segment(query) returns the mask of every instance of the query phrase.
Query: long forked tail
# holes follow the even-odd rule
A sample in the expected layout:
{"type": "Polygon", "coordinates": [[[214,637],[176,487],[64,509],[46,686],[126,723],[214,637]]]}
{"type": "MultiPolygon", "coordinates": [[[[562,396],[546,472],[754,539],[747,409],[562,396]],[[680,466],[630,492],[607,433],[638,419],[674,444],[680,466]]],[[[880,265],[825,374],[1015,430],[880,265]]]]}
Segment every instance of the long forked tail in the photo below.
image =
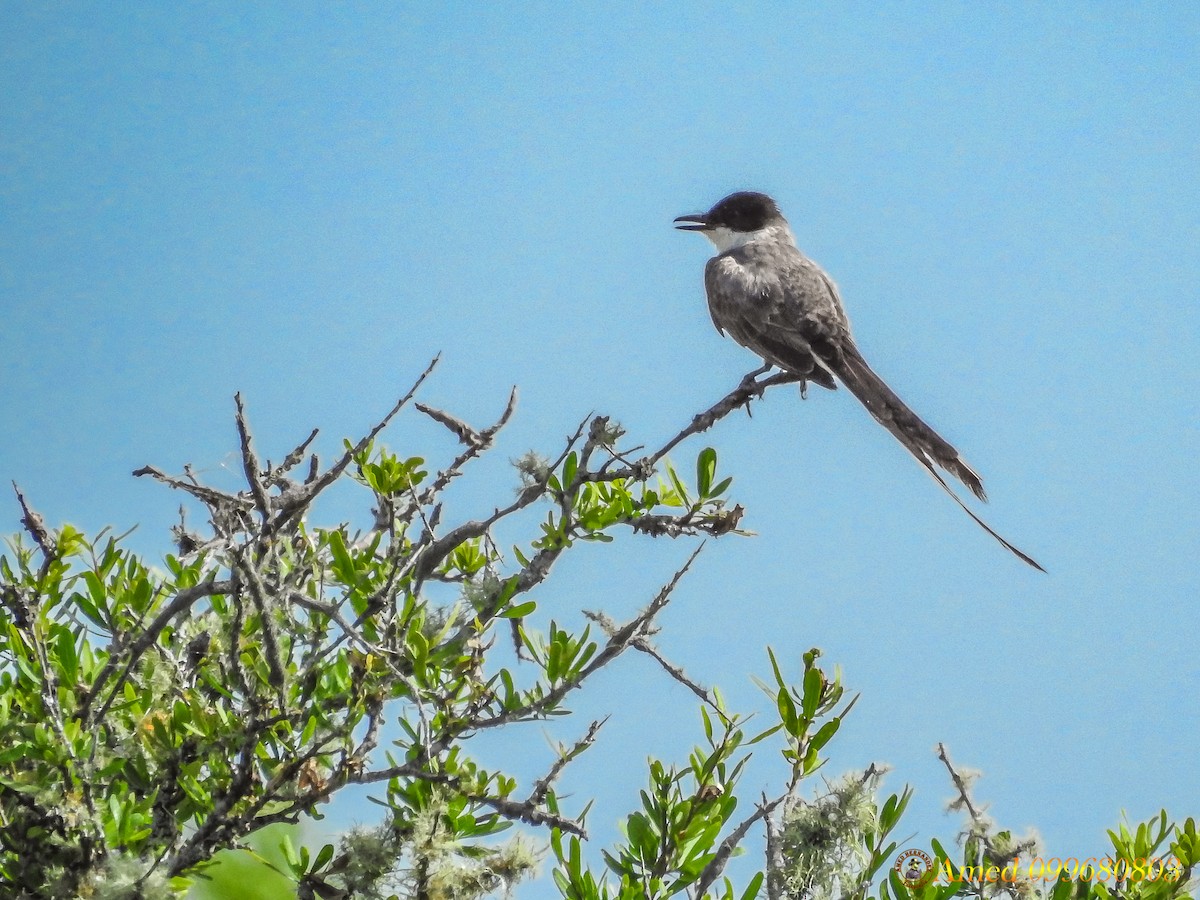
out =
{"type": "Polygon", "coordinates": [[[1046,570],[1033,559],[1001,536],[962,502],[935,468],[940,467],[955,476],[983,501],[987,500],[980,476],[961,458],[958,451],[915,414],[868,365],[854,345],[847,341],[842,344],[841,352],[827,361],[838,377],[868,410],[875,419],[892,433],[926,469],[935,480],[976,523],[1003,546],[1023,561],[1040,571],[1046,570]]]}
{"type": "Polygon", "coordinates": [[[960,458],[958,451],[915,414],[868,365],[854,345],[847,341],[842,346],[836,362],[841,364],[834,373],[860,401],[878,422],[886,428],[922,463],[931,462],[951,473],[960,480],[982,501],[987,499],[980,476],[960,458]]]}

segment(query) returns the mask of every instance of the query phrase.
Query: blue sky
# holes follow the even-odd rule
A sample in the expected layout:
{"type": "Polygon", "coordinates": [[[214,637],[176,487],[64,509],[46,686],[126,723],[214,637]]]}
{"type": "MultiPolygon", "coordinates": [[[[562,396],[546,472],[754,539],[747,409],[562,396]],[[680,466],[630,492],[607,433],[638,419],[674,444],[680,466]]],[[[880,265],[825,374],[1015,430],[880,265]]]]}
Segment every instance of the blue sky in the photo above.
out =
{"type": "MultiPolygon", "coordinates": [[[[908,823],[915,844],[953,837],[959,823],[940,810],[951,789],[931,750],[938,741],[985,774],[978,791],[1006,827],[1038,826],[1053,856],[1096,854],[1119,814],[1200,813],[1200,782],[1190,776],[1200,740],[1200,668],[1196,653],[1200,351],[1196,288],[1200,280],[1200,11],[1184,4],[691,5],[601,14],[555,6],[262,4],[7,5],[0,42],[0,420],[0,477],[16,480],[52,524],[139,526],[131,545],[161,554],[179,498],[128,475],[145,462],[233,483],[232,393],[243,392],[263,455],[279,458],[316,424],[326,455],[374,422],[438,350],[444,359],[423,397],[479,424],[498,414],[513,383],[522,397],[514,424],[445,513],[465,518],[512,495],[509,459],[532,447],[548,453],[592,409],[618,418],[638,443],[661,442],[731,387],[756,360],[711,329],[700,282],[708,245],[671,229],[671,220],[743,187],[775,195],[804,248],[838,280],[861,348],[874,367],[982,473],[992,498],[985,517],[1050,571],[1026,569],[970,523],[847,393],[777,391],[675,456],[682,462],[711,443],[756,536],[711,543],[664,618],[663,650],[743,708],[763,707],[749,675],[766,673],[767,642],[798,671],[800,652],[817,644],[863,697],[835,744],[831,773],[885,759],[917,792],[908,823]]],[[[691,698],[638,658],[605,673],[585,713],[626,705],[568,784],[579,797],[604,794],[592,817],[598,842],[635,802],[648,753],[682,761],[700,733],[691,698]]],[[[585,547],[537,595],[546,616],[577,625],[581,606],[626,616],[645,602],[690,550],[685,545],[627,540],[624,550],[585,547]]],[[[387,433],[392,447],[433,457],[453,451],[436,428],[409,416],[387,433]]],[[[330,501],[330,520],[361,515],[367,499],[348,492],[330,501]]],[[[503,749],[549,754],[537,725],[503,749]]],[[[748,775],[748,797],[782,776],[766,764],[748,775]]],[[[344,802],[329,820],[373,819],[375,809],[344,802]]]]}

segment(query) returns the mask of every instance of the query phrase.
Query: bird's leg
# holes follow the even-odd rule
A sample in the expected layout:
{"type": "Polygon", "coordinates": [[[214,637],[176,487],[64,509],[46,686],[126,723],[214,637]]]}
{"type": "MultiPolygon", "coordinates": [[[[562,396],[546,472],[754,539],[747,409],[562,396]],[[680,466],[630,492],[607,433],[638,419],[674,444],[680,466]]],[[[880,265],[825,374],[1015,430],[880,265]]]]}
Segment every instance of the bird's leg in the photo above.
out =
{"type": "Polygon", "coordinates": [[[761,367],[746,374],[743,378],[740,387],[745,388],[753,387],[757,382],[759,376],[768,372],[772,369],[773,365],[764,361],[764,363],[761,367]]]}

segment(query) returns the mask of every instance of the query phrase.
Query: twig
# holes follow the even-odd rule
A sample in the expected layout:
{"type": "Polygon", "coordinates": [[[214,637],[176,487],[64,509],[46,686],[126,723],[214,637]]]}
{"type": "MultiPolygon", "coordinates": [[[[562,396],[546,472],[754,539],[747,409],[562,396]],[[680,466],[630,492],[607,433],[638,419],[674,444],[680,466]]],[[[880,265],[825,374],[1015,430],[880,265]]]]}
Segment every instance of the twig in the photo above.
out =
{"type": "Polygon", "coordinates": [[[418,402],[414,404],[415,408],[454,433],[461,443],[474,447],[482,443],[481,435],[461,420],[439,409],[418,402]]]}
{"type": "MultiPolygon", "coordinates": [[[[415,565],[413,575],[415,583],[419,585],[453,550],[466,541],[482,536],[498,521],[530,505],[545,494],[547,485],[543,482],[529,485],[520,493],[515,501],[502,509],[496,509],[491,516],[481,520],[474,520],[467,522],[431,543],[420,556],[420,561],[415,565]]],[[[567,441],[567,445],[558,462],[562,460],[582,435],[586,419],[567,441]]],[[[551,472],[557,467],[557,462],[551,466],[551,472]]]]}
{"type": "MultiPolygon", "coordinates": [[[[768,900],[782,900],[782,877],[781,872],[783,863],[779,832],[778,826],[772,816],[768,815],[764,820],[766,839],[765,853],[766,861],[766,883],[768,900]]],[[[764,804],[768,801],[765,792],[762,796],[764,804]]]]}
{"type": "Polygon", "coordinates": [[[12,481],[12,486],[22,510],[21,522],[23,526],[33,539],[41,551],[45,560],[52,560],[57,552],[49,532],[41,515],[31,509],[16,482],[12,481]]]}
{"type": "Polygon", "coordinates": [[[440,472],[432,483],[421,493],[421,503],[427,505],[454,478],[458,476],[465,464],[478,456],[492,445],[495,435],[505,427],[515,410],[517,399],[517,388],[513,387],[504,411],[496,422],[478,435],[479,443],[468,446],[448,467],[440,472]]]}
{"type": "Polygon", "coordinates": [[[547,773],[536,782],[525,803],[539,805],[543,802],[550,788],[568,764],[591,746],[594,742],[596,735],[611,716],[606,716],[602,719],[593,721],[582,738],[575,742],[569,751],[563,752],[560,744],[560,755],[547,773]]]}
{"type": "Polygon", "coordinates": [[[277,531],[288,523],[297,514],[307,507],[315,497],[338,478],[354,458],[367,448],[396,415],[413,397],[440,360],[440,354],[434,357],[409,390],[375,426],[354,447],[347,451],[325,472],[313,480],[306,483],[288,502],[280,504],[280,508],[271,524],[272,530],[277,531]]]}
{"type": "Polygon", "coordinates": [[[944,763],[959,794],[959,798],[966,809],[972,821],[978,829],[986,829],[986,821],[981,811],[977,810],[971,800],[968,787],[964,779],[954,768],[949,759],[943,743],[939,742],[938,747],[938,758],[944,763]]]}
{"type": "Polygon", "coordinates": [[[720,536],[736,531],[745,512],[744,508],[739,504],[729,509],[724,509],[698,517],[692,512],[677,516],[653,514],[647,514],[630,519],[627,523],[635,533],[647,534],[652,537],[666,536],[672,538],[703,533],[713,536],[720,536]]]}
{"type": "MultiPolygon", "coordinates": [[[[238,567],[245,579],[244,583],[248,585],[251,598],[260,617],[260,631],[264,653],[268,666],[269,684],[278,691],[282,691],[285,683],[285,674],[280,660],[278,645],[270,615],[270,606],[267,597],[267,591],[254,567],[243,558],[237,560],[238,567]]],[[[235,633],[231,637],[231,642],[236,645],[241,635],[235,633]]]]}
{"type": "Polygon", "coordinates": [[[653,454],[640,462],[651,467],[656,464],[681,442],[691,435],[703,432],[714,425],[718,421],[737,409],[748,405],[752,400],[762,397],[768,388],[779,384],[792,383],[804,380],[799,376],[781,371],[759,382],[758,376],[770,370],[770,366],[764,366],[747,374],[736,387],[717,403],[693,417],[692,422],[653,454]]]}
{"type": "Polygon", "coordinates": [[[470,723],[470,730],[480,730],[539,715],[544,711],[557,705],[565,695],[579,686],[586,678],[623,652],[638,638],[644,636],[649,625],[661,610],[669,603],[672,593],[704,547],[703,543],[695,548],[682,567],[676,571],[670,582],[663,587],[645,609],[631,620],[611,634],[605,647],[573,679],[565,680],[538,700],[519,708],[507,710],[493,717],[477,720],[470,723]]]}
{"type": "Polygon", "coordinates": [[[538,808],[530,804],[491,796],[467,793],[469,799],[493,809],[510,819],[515,819],[533,825],[549,825],[563,832],[575,835],[586,840],[587,833],[583,826],[573,820],[538,808]]]}
{"type": "Polygon", "coordinates": [[[265,484],[270,487],[282,482],[286,473],[297,466],[302,460],[308,448],[319,433],[319,429],[313,428],[308,437],[293,449],[277,467],[269,467],[269,472],[265,479],[265,484]]]}
{"type": "Polygon", "coordinates": [[[756,811],[744,820],[721,842],[715,855],[703,871],[696,885],[695,891],[697,896],[702,896],[721,874],[738,845],[755,822],[768,816],[789,796],[785,794],[770,801],[763,797],[763,802],[756,807],[756,811]]]}
{"type": "MultiPolygon", "coordinates": [[[[244,472],[253,498],[265,525],[270,521],[271,505],[260,477],[258,460],[253,450],[246,420],[244,406],[240,392],[235,394],[236,413],[235,417],[239,436],[244,472]]],[[[269,528],[264,528],[262,537],[269,537],[269,528]]]]}
{"type": "Polygon", "coordinates": [[[253,508],[253,503],[246,498],[207,487],[167,475],[155,466],[146,465],[132,472],[133,477],[149,476],[173,488],[181,490],[193,496],[211,508],[226,504],[233,504],[245,510],[253,508]]]}
{"type": "Polygon", "coordinates": [[[699,699],[714,710],[722,719],[727,721],[728,717],[710,695],[708,691],[692,680],[685,674],[682,668],[671,663],[663,657],[653,645],[645,638],[638,638],[632,642],[631,646],[647,654],[657,661],[670,676],[693,692],[699,699]]]}

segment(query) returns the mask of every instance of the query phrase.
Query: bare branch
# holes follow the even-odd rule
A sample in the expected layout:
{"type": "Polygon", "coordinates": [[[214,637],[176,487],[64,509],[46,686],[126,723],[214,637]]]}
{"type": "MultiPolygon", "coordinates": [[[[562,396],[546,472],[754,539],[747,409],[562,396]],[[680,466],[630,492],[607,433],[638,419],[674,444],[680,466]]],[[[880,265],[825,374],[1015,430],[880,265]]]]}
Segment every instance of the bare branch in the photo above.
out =
{"type": "Polygon", "coordinates": [[[983,809],[978,807],[971,798],[971,784],[975,776],[956,769],[952,764],[944,745],[940,741],[937,747],[937,754],[949,773],[958,795],[949,805],[950,810],[966,809],[970,819],[970,825],[965,831],[963,838],[976,838],[980,865],[985,855],[993,859],[1001,859],[1034,851],[1037,841],[1036,837],[1030,835],[1016,840],[1014,844],[1002,847],[997,846],[995,826],[983,809]]]}
{"type": "Polygon", "coordinates": [[[451,480],[459,475],[465,464],[477,457],[491,446],[496,434],[505,427],[515,410],[518,390],[514,387],[511,392],[505,409],[497,421],[478,435],[479,442],[469,446],[445,469],[438,473],[434,481],[421,494],[421,504],[428,505],[441,492],[451,480]]]}
{"type": "Polygon", "coordinates": [[[413,397],[440,360],[440,354],[437,354],[417,379],[409,390],[393,407],[354,447],[347,451],[324,473],[307,483],[287,502],[282,504],[271,525],[273,531],[279,530],[310,504],[314,498],[337,479],[355,457],[366,449],[395,416],[413,397]]]}
{"type": "Polygon", "coordinates": [[[244,472],[250,491],[264,523],[268,521],[270,516],[270,501],[260,477],[258,460],[253,450],[245,415],[244,405],[240,392],[235,394],[236,414],[236,422],[239,435],[244,472]]]}
{"type": "Polygon", "coordinates": [[[696,885],[696,894],[701,897],[721,874],[732,855],[751,827],[760,819],[767,818],[788,796],[784,794],[768,802],[764,794],[763,802],[757,805],[756,811],[740,823],[722,842],[713,858],[703,871],[696,885]]]}
{"type": "Polygon", "coordinates": [[[647,638],[638,638],[632,642],[631,646],[649,655],[660,664],[667,674],[694,693],[699,699],[718,713],[724,721],[728,718],[724,712],[706,689],[690,679],[682,669],[666,660],[647,638]]]}
{"type": "Polygon", "coordinates": [[[12,486],[22,510],[21,523],[36,543],[46,560],[53,559],[56,554],[54,543],[41,515],[31,509],[16,482],[12,481],[12,486]]]}
{"type": "Polygon", "coordinates": [[[472,447],[479,446],[483,441],[482,436],[463,421],[443,411],[418,402],[414,404],[415,408],[454,433],[460,442],[472,447]]]}
{"type": "Polygon", "coordinates": [[[565,695],[579,686],[593,673],[622,653],[636,640],[646,634],[652,621],[669,602],[674,590],[704,547],[703,543],[696,547],[682,567],[676,571],[670,582],[663,587],[647,607],[634,618],[611,634],[605,646],[573,679],[565,680],[538,700],[517,709],[505,711],[495,716],[476,720],[470,723],[471,730],[489,728],[519,720],[534,717],[558,705],[565,695]]]}
{"type": "Polygon", "coordinates": [[[947,769],[959,795],[958,801],[967,811],[974,825],[981,830],[982,834],[986,829],[987,821],[982,810],[978,810],[974,805],[971,799],[966,779],[954,768],[949,759],[943,743],[939,742],[937,746],[938,756],[947,769]]]}
{"type": "Polygon", "coordinates": [[[181,490],[199,500],[213,510],[220,509],[228,505],[247,512],[253,508],[253,502],[242,496],[203,486],[191,480],[186,480],[167,475],[156,467],[147,465],[133,471],[132,476],[137,477],[149,476],[175,489],[181,490]]]}
{"type": "Polygon", "coordinates": [[[482,536],[498,521],[530,505],[545,493],[545,485],[533,485],[524,489],[515,501],[502,509],[495,510],[492,515],[482,520],[472,520],[454,529],[439,539],[432,541],[421,555],[420,562],[415,566],[414,575],[418,581],[424,580],[452,551],[466,541],[482,536]]]}
{"type": "Polygon", "coordinates": [[[691,423],[653,454],[641,462],[652,467],[687,437],[704,431],[738,408],[747,407],[752,400],[762,397],[767,389],[775,385],[803,381],[801,377],[784,372],[779,372],[759,382],[758,377],[770,370],[770,366],[764,366],[745,375],[739,385],[718,402],[702,412],[695,415],[691,423]]]}
{"type": "MultiPolygon", "coordinates": [[[[260,616],[260,631],[265,658],[268,664],[269,682],[276,690],[282,691],[285,683],[285,677],[279,654],[278,644],[269,612],[270,608],[267,591],[254,567],[242,555],[238,561],[238,567],[244,578],[244,583],[248,585],[250,595],[260,616]]],[[[235,643],[239,636],[235,633],[232,637],[235,643]]]]}
{"type": "Polygon", "coordinates": [[[602,719],[593,721],[582,738],[564,753],[560,744],[560,755],[547,773],[536,782],[526,802],[532,805],[540,805],[544,800],[549,790],[568,764],[592,745],[599,731],[611,716],[606,716],[602,719]]]}
{"type": "Polygon", "coordinates": [[[297,466],[303,459],[308,448],[319,433],[319,429],[313,428],[308,437],[293,449],[278,466],[271,468],[265,479],[266,486],[274,486],[282,482],[286,473],[297,466]]]}

